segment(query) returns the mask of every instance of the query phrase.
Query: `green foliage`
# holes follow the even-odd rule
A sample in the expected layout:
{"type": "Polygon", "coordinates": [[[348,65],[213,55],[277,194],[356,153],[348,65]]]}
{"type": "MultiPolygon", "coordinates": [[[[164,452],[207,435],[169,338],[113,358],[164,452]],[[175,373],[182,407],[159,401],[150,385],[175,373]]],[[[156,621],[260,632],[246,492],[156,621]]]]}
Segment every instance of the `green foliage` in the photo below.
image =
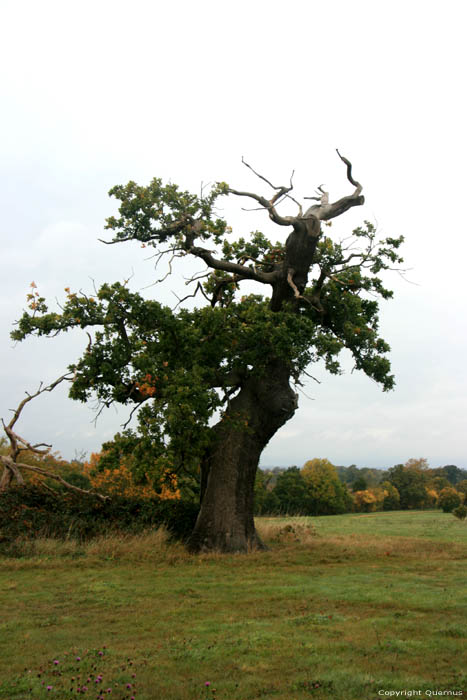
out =
{"type": "Polygon", "coordinates": [[[352,484],[358,479],[363,479],[366,483],[368,487],[374,487],[380,484],[385,476],[385,472],[381,469],[359,468],[355,465],[350,465],[349,467],[339,466],[334,467],[341,481],[349,487],[352,488],[352,484]]]}
{"type": "Polygon", "coordinates": [[[298,467],[294,466],[288,469],[278,476],[274,492],[279,504],[279,512],[290,514],[309,514],[309,494],[306,483],[298,467]]]}
{"type": "Polygon", "coordinates": [[[445,465],[447,466],[440,467],[434,470],[437,476],[444,477],[451,485],[456,486],[460,482],[467,479],[467,470],[460,468],[454,465],[445,465]]]}
{"type": "Polygon", "coordinates": [[[166,501],[158,499],[141,500],[119,497],[114,497],[103,502],[94,497],[70,492],[54,494],[34,484],[24,486],[12,488],[0,494],[0,548],[7,554],[16,538],[26,539],[37,537],[74,538],[84,541],[111,532],[128,532],[135,533],[151,527],[156,528],[164,524],[174,537],[185,540],[191,532],[199,509],[195,504],[176,500],[166,501]]]}
{"type": "Polygon", "coordinates": [[[398,464],[388,470],[388,480],[398,491],[400,498],[400,509],[419,508],[424,507],[427,503],[427,490],[426,492],[427,476],[426,471],[416,466],[398,464]]]}
{"type": "Polygon", "coordinates": [[[280,503],[272,483],[272,473],[267,473],[261,469],[258,469],[256,474],[254,494],[255,498],[255,515],[270,514],[280,512],[280,503]]]}
{"type": "Polygon", "coordinates": [[[381,487],[384,491],[383,510],[387,511],[392,510],[398,510],[400,507],[400,495],[396,487],[392,483],[388,481],[381,482],[381,487]]]}
{"type": "Polygon", "coordinates": [[[328,460],[317,460],[309,461],[302,470],[295,466],[280,472],[274,484],[272,473],[259,472],[256,479],[255,492],[255,511],[258,515],[263,514],[319,515],[348,512],[353,508],[352,500],[348,491],[338,478],[335,470],[328,460]],[[313,468],[311,463],[316,463],[313,468]]]}
{"type": "Polygon", "coordinates": [[[351,487],[353,492],[360,491],[364,490],[368,488],[368,484],[366,480],[363,476],[359,476],[352,484],[351,487]]]}
{"type": "Polygon", "coordinates": [[[455,517],[461,520],[464,520],[467,516],[467,507],[464,505],[459,505],[453,509],[452,512],[455,517]]]}
{"type": "Polygon", "coordinates": [[[440,493],[438,499],[438,506],[445,512],[452,512],[456,508],[461,505],[462,499],[460,495],[454,488],[450,487],[445,487],[440,493]]]}
{"type": "Polygon", "coordinates": [[[156,254],[191,255],[207,262],[212,271],[199,288],[212,302],[192,310],[182,308],[175,310],[130,291],[125,283],[103,284],[92,296],[65,288],[66,300],[53,310],[34,286],[27,298],[28,306],[11,335],[18,342],[31,335],[50,336],[76,328],[86,330],[91,339],[84,355],[69,367],[75,373],[69,396],[83,402],[92,398],[107,406],[113,403],[140,406],[137,429],[115,437],[115,446],[108,449],[110,461],[114,452],[134,450],[133,466],[137,474],[160,468],[162,462],[173,471],[187,476],[187,488],[192,488],[198,477],[199,465],[211,441],[211,419],[225,410],[231,392],[252,374],[260,376],[266,372],[272,357],[285,362],[296,381],[310,363],[323,360],[328,371],[337,375],[341,370],[339,356],[345,348],[351,352],[356,366],[388,391],[395,385],[387,355],[390,346],[379,336],[378,298],[389,299],[392,295],[377,275],[402,261],[398,252],[403,237],[377,240],[375,228],[369,221],[353,232],[352,254],[344,244],[324,236],[319,241],[305,297],[319,302],[284,303],[280,311],[272,311],[266,298],[257,294],[241,295],[239,281],[278,269],[284,259],[286,244],[271,241],[259,231],[232,241],[232,230],[216,213],[217,198],[230,192],[225,182],[198,196],[155,178],[146,188],[133,182],[112,188],[109,194],[119,201],[119,214],[108,218],[106,228],[113,233],[112,244],[130,240],[156,249],[156,254]],[[231,265],[240,265],[247,273],[236,277],[231,265]],[[198,246],[203,241],[209,241],[209,250],[198,246]]]}

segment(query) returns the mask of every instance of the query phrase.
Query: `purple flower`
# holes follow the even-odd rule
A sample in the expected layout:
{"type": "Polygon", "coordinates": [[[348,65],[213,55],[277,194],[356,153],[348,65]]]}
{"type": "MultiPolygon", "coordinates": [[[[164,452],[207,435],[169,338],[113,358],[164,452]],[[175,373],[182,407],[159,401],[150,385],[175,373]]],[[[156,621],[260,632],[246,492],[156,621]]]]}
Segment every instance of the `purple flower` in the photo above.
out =
{"type": "Polygon", "coordinates": [[[99,656],[103,656],[104,652],[102,651],[100,651],[98,652],[99,656]]]}
{"type": "Polygon", "coordinates": [[[53,661],[54,665],[58,665],[59,663],[59,661],[57,660],[55,660],[53,661]]]}
{"type": "Polygon", "coordinates": [[[48,685],[47,687],[47,691],[51,691],[53,688],[53,686],[48,685]]]}
{"type": "Polygon", "coordinates": [[[81,661],[81,657],[77,656],[79,657],[76,657],[76,661],[79,661],[77,662],[81,661]]]}
{"type": "Polygon", "coordinates": [[[212,684],[208,681],[206,683],[205,681],[205,686],[208,687],[212,684]]]}
{"type": "Polygon", "coordinates": [[[131,689],[132,685],[129,683],[127,683],[126,686],[127,689],[131,689]]]}

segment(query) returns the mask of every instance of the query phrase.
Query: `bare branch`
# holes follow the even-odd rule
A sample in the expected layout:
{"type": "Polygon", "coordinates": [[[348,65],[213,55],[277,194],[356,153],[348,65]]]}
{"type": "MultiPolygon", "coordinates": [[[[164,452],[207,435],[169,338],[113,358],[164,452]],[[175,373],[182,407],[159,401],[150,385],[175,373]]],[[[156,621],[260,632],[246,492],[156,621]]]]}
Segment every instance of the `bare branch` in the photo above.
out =
{"type": "MultiPolygon", "coordinates": [[[[191,294],[189,294],[182,298],[180,298],[173,292],[175,296],[176,296],[178,300],[177,304],[173,307],[172,311],[173,311],[184,301],[189,298],[192,298],[196,296],[199,291],[200,291],[207,301],[211,301],[204,291],[204,290],[200,282],[198,282],[194,292],[191,294]]],[[[190,280],[185,284],[189,284],[191,280],[190,280]]]]}
{"type": "Polygon", "coordinates": [[[340,158],[347,166],[347,177],[349,181],[356,189],[354,196],[361,194],[362,188],[361,184],[354,180],[352,176],[352,166],[349,160],[341,155],[337,148],[336,151],[340,158]]]}
{"type": "Polygon", "coordinates": [[[196,281],[209,277],[212,273],[208,271],[209,272],[196,273],[190,278],[183,278],[187,281],[185,281],[185,285],[188,285],[196,281]]]}
{"type": "MultiPolygon", "coordinates": [[[[80,493],[94,496],[104,501],[110,498],[94,491],[82,489],[71,484],[58,475],[36,466],[29,465],[22,463],[14,462],[11,457],[0,455],[0,462],[2,462],[6,468],[15,471],[19,468],[35,472],[47,478],[50,478],[57,481],[69,489],[80,493]]],[[[25,483],[23,479],[21,483],[25,483]]]]}
{"type": "Polygon", "coordinates": [[[294,293],[294,297],[297,299],[304,299],[307,301],[300,293],[298,289],[293,280],[293,276],[295,272],[294,268],[289,268],[287,274],[287,281],[289,285],[292,289],[294,293]]]}
{"type": "Polygon", "coordinates": [[[45,456],[50,453],[51,445],[44,443],[32,444],[15,432],[13,428],[27,403],[44,392],[50,392],[63,381],[71,379],[71,373],[66,373],[45,387],[40,382],[39,389],[33,394],[28,394],[13,411],[13,417],[7,426],[2,418],[2,424],[10,442],[10,455],[0,455],[0,462],[4,467],[4,471],[0,480],[0,491],[8,489],[13,477],[19,485],[24,485],[24,479],[20,470],[25,469],[55,480],[59,482],[67,488],[78,492],[93,495],[103,500],[107,498],[98,493],[81,489],[67,482],[61,477],[41,467],[26,464],[17,461],[19,454],[25,451],[29,451],[36,455],[45,456]]]}
{"type": "Polygon", "coordinates": [[[141,404],[136,404],[131,410],[130,414],[127,420],[122,426],[123,430],[124,428],[125,430],[131,421],[134,414],[141,404]]]}
{"type": "MultiPolygon", "coordinates": [[[[282,187],[273,185],[269,180],[260,174],[256,171],[245,161],[243,155],[241,160],[243,164],[251,170],[257,177],[261,179],[265,182],[273,189],[279,190],[283,188],[282,187]]],[[[293,186],[291,182],[290,187],[293,186]]]]}
{"type": "Polygon", "coordinates": [[[310,378],[314,381],[319,384],[321,384],[321,382],[315,377],[307,372],[308,371],[302,370],[303,374],[304,374],[310,378]]]}
{"type": "MultiPolygon", "coordinates": [[[[305,213],[304,218],[315,218],[321,221],[327,221],[340,215],[352,207],[364,204],[364,198],[361,194],[362,190],[362,185],[353,179],[352,172],[352,166],[349,160],[340,154],[336,148],[339,158],[347,165],[347,178],[352,185],[356,188],[353,194],[342,198],[333,203],[329,203],[329,198],[328,193],[323,190],[321,185],[317,188],[323,195],[319,198],[320,204],[312,205],[305,213]]],[[[308,199],[318,199],[315,197],[308,199]]]]}
{"type": "Polygon", "coordinates": [[[41,382],[38,390],[33,394],[27,394],[26,398],[22,400],[16,409],[12,409],[14,414],[8,426],[5,426],[5,430],[9,429],[11,430],[19,418],[22,411],[25,405],[30,401],[35,398],[39,395],[45,392],[50,392],[60,383],[65,380],[69,381],[71,377],[71,373],[66,373],[53,382],[49,385],[44,388],[41,382]]]}
{"type": "MultiPolygon", "coordinates": [[[[168,276],[172,274],[172,263],[175,258],[179,257],[183,257],[183,255],[181,254],[173,253],[173,254],[168,262],[168,266],[169,268],[166,274],[161,278],[141,289],[147,289],[156,285],[164,281],[168,276]]],[[[164,251],[164,253],[166,252],[168,251],[164,251]]],[[[157,264],[156,262],[156,266],[157,268],[157,264]]]]}

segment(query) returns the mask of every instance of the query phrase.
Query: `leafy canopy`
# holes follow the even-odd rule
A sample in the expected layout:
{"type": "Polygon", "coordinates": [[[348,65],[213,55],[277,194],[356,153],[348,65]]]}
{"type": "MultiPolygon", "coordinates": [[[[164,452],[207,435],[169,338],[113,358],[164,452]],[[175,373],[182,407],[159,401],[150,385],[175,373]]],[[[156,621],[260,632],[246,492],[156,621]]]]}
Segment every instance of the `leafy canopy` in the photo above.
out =
{"type": "MultiPolygon", "coordinates": [[[[351,353],[357,367],[388,390],[393,387],[387,344],[379,335],[378,298],[389,299],[392,295],[378,275],[402,261],[397,251],[403,238],[377,240],[375,228],[367,221],[345,241],[334,241],[325,235],[318,240],[309,283],[301,301],[287,301],[279,312],[270,310],[268,294],[242,294],[240,287],[244,279],[269,285],[285,254],[285,243],[271,241],[258,230],[246,238],[236,238],[226,221],[216,215],[217,198],[233,192],[226,183],[219,183],[205,195],[194,195],[156,178],[145,188],[133,182],[112,188],[109,194],[119,200],[119,215],[108,218],[106,228],[114,234],[110,244],[138,240],[142,246],[154,247],[159,258],[168,255],[173,259],[190,255],[207,263],[206,275],[192,278],[202,303],[197,309],[170,308],[130,290],[127,283],[104,283],[92,296],[65,288],[66,296],[61,306],[52,310],[33,284],[27,298],[28,306],[11,335],[18,342],[31,335],[52,336],[76,327],[87,330],[90,339],[86,352],[69,367],[75,373],[69,396],[82,402],[94,398],[107,407],[114,402],[138,407],[139,436],[150,444],[153,458],[161,461],[161,470],[183,466],[189,470],[196,465],[209,439],[209,422],[216,411],[222,411],[231,395],[251,372],[261,375],[272,356],[287,361],[293,378],[297,383],[308,365],[322,359],[327,369],[334,374],[341,372],[339,356],[346,347],[351,353]],[[209,240],[209,250],[199,245],[209,240]]],[[[123,439],[134,440],[136,433],[127,430],[123,439]]]]}

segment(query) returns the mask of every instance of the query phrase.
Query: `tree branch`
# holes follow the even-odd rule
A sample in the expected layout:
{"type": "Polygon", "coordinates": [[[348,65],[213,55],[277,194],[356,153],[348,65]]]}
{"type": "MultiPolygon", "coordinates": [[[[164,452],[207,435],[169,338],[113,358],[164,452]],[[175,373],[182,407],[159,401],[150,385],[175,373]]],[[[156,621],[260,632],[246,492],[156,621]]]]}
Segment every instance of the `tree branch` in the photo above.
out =
{"type": "Polygon", "coordinates": [[[189,250],[190,253],[202,259],[210,268],[224,271],[239,275],[244,278],[271,285],[275,278],[274,273],[262,272],[240,264],[225,260],[219,260],[213,257],[212,252],[204,248],[192,246],[189,250]]]}
{"type": "Polygon", "coordinates": [[[352,175],[352,166],[349,160],[340,154],[337,148],[336,150],[340,158],[347,166],[347,178],[352,185],[356,188],[353,194],[342,198],[333,203],[329,203],[328,198],[328,194],[323,190],[321,185],[318,189],[323,193],[320,199],[320,204],[313,205],[304,213],[304,218],[315,218],[321,221],[327,221],[340,215],[352,207],[364,204],[364,198],[361,194],[362,190],[362,185],[355,180],[352,175]]]}
{"type": "MultiPolygon", "coordinates": [[[[93,491],[82,489],[69,483],[59,476],[39,467],[13,461],[12,457],[0,455],[0,462],[2,462],[7,469],[11,469],[15,474],[19,471],[18,468],[29,470],[57,481],[69,489],[80,493],[94,496],[104,501],[108,499],[109,497],[93,491]]],[[[21,478],[20,484],[24,484],[24,480],[20,474],[21,478]]]]}
{"type": "Polygon", "coordinates": [[[2,420],[3,427],[10,443],[10,455],[0,455],[0,462],[4,467],[4,471],[0,480],[0,491],[8,489],[13,477],[19,485],[24,485],[24,479],[21,473],[21,469],[32,471],[57,481],[69,489],[82,493],[93,495],[103,500],[108,498],[96,492],[84,490],[70,484],[61,477],[43,468],[22,463],[17,461],[18,455],[23,451],[29,451],[42,457],[49,454],[51,446],[45,443],[38,443],[33,445],[16,433],[13,428],[27,403],[44,392],[50,392],[64,380],[71,380],[71,373],[66,373],[44,388],[41,381],[39,388],[36,393],[27,395],[13,412],[13,416],[8,425],[2,420]],[[43,447],[47,449],[38,449],[43,447]],[[21,448],[18,443],[22,444],[21,448]]]}

